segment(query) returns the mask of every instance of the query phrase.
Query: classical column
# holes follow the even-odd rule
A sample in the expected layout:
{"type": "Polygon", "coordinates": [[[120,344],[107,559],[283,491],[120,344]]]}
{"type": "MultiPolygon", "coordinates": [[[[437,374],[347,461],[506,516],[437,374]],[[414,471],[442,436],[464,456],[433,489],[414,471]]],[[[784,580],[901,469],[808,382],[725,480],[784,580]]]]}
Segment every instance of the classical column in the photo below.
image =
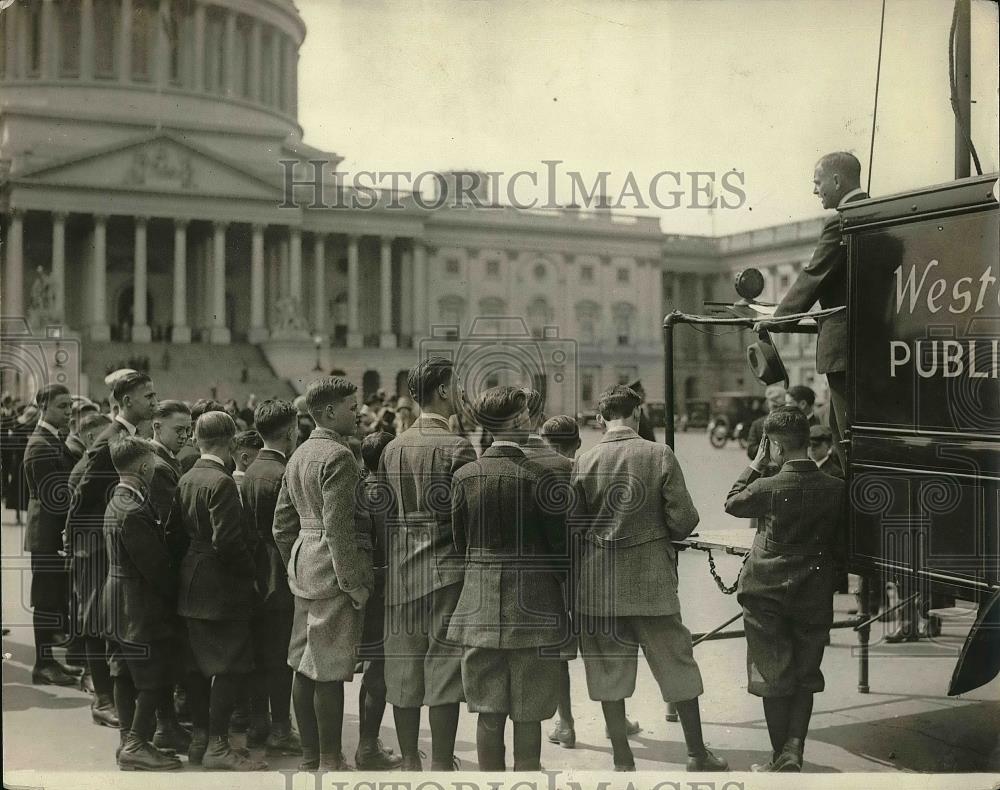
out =
{"type": "Polygon", "coordinates": [[[413,285],[412,289],[413,303],[413,326],[414,346],[416,347],[420,340],[428,336],[427,272],[426,248],[422,239],[415,239],[413,254],[413,285]]]}
{"type": "Polygon", "coordinates": [[[250,101],[260,102],[262,93],[261,79],[262,47],[262,28],[259,19],[254,18],[252,22],[250,58],[249,68],[250,74],[250,101]]]}
{"type": "Polygon", "coordinates": [[[251,343],[258,343],[268,339],[268,331],[265,320],[264,300],[264,225],[257,223],[252,226],[251,273],[251,323],[248,338],[251,343]]]}
{"type": "Polygon", "coordinates": [[[288,277],[289,294],[295,301],[300,311],[303,307],[302,292],[302,240],[300,228],[293,227],[289,230],[288,277]]]}
{"type": "Polygon", "coordinates": [[[359,288],[360,284],[359,269],[359,240],[357,235],[348,235],[348,322],[347,343],[348,347],[359,348],[363,346],[363,338],[360,332],[359,315],[359,288]]]}
{"type": "Polygon", "coordinates": [[[413,256],[411,250],[404,250],[401,255],[400,310],[400,334],[412,338],[413,334],[413,256]]]}
{"type": "Polygon", "coordinates": [[[205,5],[200,0],[196,0],[194,12],[194,37],[193,46],[194,50],[193,67],[193,89],[202,93],[205,89],[205,5]]]}
{"type": "Polygon", "coordinates": [[[81,0],[80,11],[80,33],[81,37],[80,44],[80,80],[89,80],[93,78],[93,72],[95,56],[94,35],[93,0],[81,0]]]}
{"type": "Polygon", "coordinates": [[[289,114],[294,114],[296,104],[295,89],[295,74],[297,63],[296,49],[294,39],[286,38],[284,48],[283,46],[285,67],[285,95],[286,97],[285,108],[289,114]]]}
{"type": "Polygon", "coordinates": [[[213,224],[214,238],[213,250],[212,319],[209,336],[210,342],[214,344],[228,344],[231,339],[229,330],[226,324],[226,304],[225,295],[226,273],[226,235],[227,223],[217,221],[213,224]]]}
{"type": "Polygon", "coordinates": [[[106,253],[107,245],[107,217],[103,215],[94,215],[93,250],[91,281],[91,318],[89,330],[89,334],[91,341],[106,342],[110,340],[110,327],[107,321],[106,273],[107,267],[106,253]]]}
{"type": "Polygon", "coordinates": [[[224,62],[225,71],[224,80],[225,95],[232,97],[237,94],[236,81],[236,12],[228,10],[225,17],[224,62]]]}
{"type": "Polygon", "coordinates": [[[313,258],[314,280],[313,292],[314,301],[313,318],[314,334],[326,337],[326,310],[325,283],[326,275],[325,256],[326,234],[317,232],[314,236],[314,254],[313,258]]]}
{"type": "Polygon", "coordinates": [[[41,12],[40,71],[41,79],[53,79],[58,72],[57,50],[59,38],[56,26],[56,18],[53,0],[43,0],[41,12]]]}
{"type": "Polygon", "coordinates": [[[132,0],[121,0],[121,10],[119,30],[119,82],[131,82],[131,56],[133,11],[132,0]]]}
{"type": "Polygon", "coordinates": [[[54,320],[58,323],[65,323],[65,233],[66,213],[57,212],[52,215],[53,222],[52,229],[52,247],[51,276],[54,293],[54,320]]]}
{"type": "Polygon", "coordinates": [[[24,306],[24,259],[23,255],[24,223],[24,212],[19,209],[11,209],[5,264],[3,290],[5,316],[12,318],[25,317],[24,306]]]}
{"type": "Polygon", "coordinates": [[[187,344],[191,342],[191,330],[187,323],[187,220],[175,220],[174,225],[173,276],[173,311],[171,340],[175,343],[187,344]]]}
{"type": "Polygon", "coordinates": [[[380,348],[395,348],[398,340],[392,330],[392,245],[393,237],[384,235],[380,239],[380,255],[381,261],[380,272],[381,288],[380,311],[380,348]]]}
{"type": "Polygon", "coordinates": [[[148,324],[147,307],[147,217],[135,216],[134,221],[134,263],[133,286],[133,320],[131,340],[134,342],[147,343],[151,341],[151,331],[148,324]]]}
{"type": "Polygon", "coordinates": [[[271,49],[272,61],[271,65],[272,105],[280,108],[281,104],[280,100],[281,96],[280,80],[281,70],[282,46],[283,36],[277,28],[272,29],[272,45],[271,49]]]}
{"type": "Polygon", "coordinates": [[[168,86],[170,73],[170,42],[168,37],[166,20],[171,20],[171,0],[159,0],[156,41],[156,49],[154,73],[156,83],[161,86],[168,86]]]}
{"type": "Polygon", "coordinates": [[[14,3],[3,12],[7,18],[5,29],[5,72],[7,80],[19,76],[19,63],[18,52],[24,48],[19,46],[20,39],[18,34],[20,25],[19,21],[18,4],[14,3]]]}

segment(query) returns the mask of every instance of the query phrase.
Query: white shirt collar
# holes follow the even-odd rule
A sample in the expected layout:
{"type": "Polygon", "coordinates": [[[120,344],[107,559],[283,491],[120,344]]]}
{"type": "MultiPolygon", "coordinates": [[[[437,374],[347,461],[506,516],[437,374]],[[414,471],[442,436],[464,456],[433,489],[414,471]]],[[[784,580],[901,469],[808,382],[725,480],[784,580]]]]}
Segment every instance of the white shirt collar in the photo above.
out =
{"type": "Polygon", "coordinates": [[[158,440],[154,438],[150,441],[155,445],[161,447],[170,457],[175,459],[176,457],[175,453],[158,440]]]}
{"type": "Polygon", "coordinates": [[[628,426],[624,425],[619,425],[621,426],[608,427],[605,432],[620,431],[632,431],[633,429],[628,426]]]}
{"type": "Polygon", "coordinates": [[[137,432],[137,427],[131,423],[126,419],[119,413],[115,418],[115,420],[125,427],[129,434],[134,437],[137,432]]]}
{"type": "Polygon", "coordinates": [[[491,447],[507,446],[516,448],[520,449],[522,447],[515,442],[506,440],[494,440],[491,445],[491,447]]]}
{"type": "Polygon", "coordinates": [[[233,471],[232,475],[235,480],[240,480],[245,476],[246,472],[237,469],[233,471]]]}
{"type": "Polygon", "coordinates": [[[420,418],[427,418],[440,420],[446,423],[449,423],[449,419],[437,413],[425,410],[420,413],[420,418]]]}
{"type": "Polygon", "coordinates": [[[263,449],[280,455],[282,459],[287,460],[287,455],[283,452],[273,447],[269,447],[265,444],[263,449]]]}
{"type": "Polygon", "coordinates": [[[200,458],[212,461],[216,463],[221,466],[224,470],[228,470],[227,466],[221,458],[213,454],[201,452],[200,458]]]}
{"type": "Polygon", "coordinates": [[[829,453],[821,460],[823,461],[816,462],[817,466],[817,467],[821,468],[828,462],[830,458],[830,454],[829,453]]]}
{"type": "Polygon", "coordinates": [[[137,489],[129,484],[124,482],[119,482],[119,487],[127,489],[135,494],[139,498],[140,502],[145,501],[145,498],[141,491],[137,489]]]}
{"type": "Polygon", "coordinates": [[[59,434],[57,429],[49,423],[43,419],[39,419],[37,425],[47,430],[51,433],[57,438],[59,438],[59,434]]]}
{"type": "Polygon", "coordinates": [[[542,437],[536,433],[529,433],[526,441],[542,441],[542,437]]]}
{"type": "Polygon", "coordinates": [[[844,195],[839,202],[837,208],[840,208],[854,196],[860,194],[864,194],[864,190],[859,187],[853,189],[844,195]]]}

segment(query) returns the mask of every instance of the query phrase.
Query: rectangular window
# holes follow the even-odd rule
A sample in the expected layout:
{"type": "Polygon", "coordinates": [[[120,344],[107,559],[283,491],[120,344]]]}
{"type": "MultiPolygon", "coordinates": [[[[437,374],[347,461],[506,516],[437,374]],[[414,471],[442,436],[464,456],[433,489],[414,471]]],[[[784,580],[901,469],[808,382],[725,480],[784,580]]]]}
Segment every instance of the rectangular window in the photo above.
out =
{"type": "Polygon", "coordinates": [[[488,260],[486,263],[486,273],[488,277],[495,279],[499,278],[500,274],[500,265],[498,260],[488,260]]]}
{"type": "Polygon", "coordinates": [[[6,78],[7,40],[7,30],[8,20],[11,18],[9,14],[0,14],[0,79],[6,78]]]}
{"type": "Polygon", "coordinates": [[[117,42],[118,38],[119,22],[118,5],[112,0],[95,0],[93,8],[94,14],[94,73],[97,78],[112,79],[116,77],[117,42]]]}
{"type": "Polygon", "coordinates": [[[288,61],[286,50],[287,43],[284,36],[278,34],[276,39],[278,71],[277,80],[277,106],[282,110],[286,110],[288,101],[286,72],[288,61]]]}
{"type": "Polygon", "coordinates": [[[252,41],[252,29],[248,19],[241,16],[237,21],[236,40],[235,67],[238,78],[238,95],[243,98],[249,98],[251,91],[251,80],[250,65],[252,41]]]}
{"type": "Polygon", "coordinates": [[[619,268],[617,271],[617,283],[628,283],[630,279],[630,274],[629,269],[625,268],[619,268]]]}
{"type": "Polygon", "coordinates": [[[592,283],[594,278],[593,265],[583,265],[580,269],[580,278],[582,283],[592,283]]]}
{"type": "Polygon", "coordinates": [[[581,389],[580,396],[582,404],[589,406],[593,403],[594,398],[595,380],[594,372],[589,371],[581,372],[581,389]]]}
{"type": "Polygon", "coordinates": [[[452,258],[446,260],[445,270],[447,274],[458,275],[460,270],[459,267],[459,260],[452,258]]]}
{"type": "Polygon", "coordinates": [[[261,102],[266,105],[272,105],[274,100],[273,89],[273,79],[272,75],[273,61],[274,34],[271,29],[262,30],[261,52],[261,72],[259,76],[259,83],[261,90],[261,102]]]}
{"type": "Polygon", "coordinates": [[[225,85],[225,30],[224,20],[220,14],[214,13],[209,13],[206,20],[205,41],[205,81],[206,91],[212,93],[223,93],[225,85]]]}
{"type": "Polygon", "coordinates": [[[193,36],[193,30],[190,26],[192,23],[190,15],[177,5],[173,3],[169,19],[165,22],[166,29],[168,67],[168,80],[173,86],[189,85],[189,79],[184,66],[184,56],[187,52],[193,36]]]}
{"type": "Polygon", "coordinates": [[[80,72],[80,49],[81,27],[80,6],[76,0],[65,0],[56,7],[58,14],[59,44],[60,57],[59,70],[60,76],[69,77],[78,77],[80,72]]]}
{"type": "Polygon", "coordinates": [[[25,36],[27,75],[32,77],[39,76],[41,69],[42,45],[42,4],[37,2],[32,4],[20,4],[19,9],[24,16],[25,30],[25,36]]]}
{"type": "Polygon", "coordinates": [[[132,13],[131,62],[131,78],[136,81],[150,81],[152,77],[153,52],[155,51],[156,18],[156,10],[147,2],[140,2],[133,0],[132,13]]]}

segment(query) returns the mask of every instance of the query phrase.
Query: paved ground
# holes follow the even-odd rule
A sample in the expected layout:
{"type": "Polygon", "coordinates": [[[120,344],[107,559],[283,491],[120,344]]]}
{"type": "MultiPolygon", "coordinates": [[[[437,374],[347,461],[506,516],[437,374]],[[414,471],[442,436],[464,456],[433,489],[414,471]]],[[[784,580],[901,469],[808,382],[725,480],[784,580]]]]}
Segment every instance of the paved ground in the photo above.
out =
{"type": "MultiPolygon", "coordinates": [[[[828,690],[818,696],[806,754],[809,772],[985,772],[996,745],[1000,714],[1000,681],[959,698],[947,698],[946,687],[969,622],[956,618],[945,622],[943,636],[935,642],[877,647],[871,663],[871,694],[857,694],[851,630],[835,631],[824,662],[828,690]]],[[[21,551],[21,528],[13,524],[13,512],[4,511],[2,522],[2,623],[12,631],[3,641],[3,735],[5,783],[41,785],[39,774],[64,771],[113,771],[117,733],[90,724],[88,696],[76,690],[31,686],[32,635],[29,627],[27,558],[21,551]]],[[[695,649],[708,689],[701,701],[707,742],[742,772],[763,755],[767,742],[759,701],[745,692],[745,642],[740,639],[705,642],[695,649]]],[[[746,462],[745,454],[734,446],[721,451],[712,449],[703,433],[679,435],[678,454],[702,518],[701,531],[739,526],[720,509],[725,493],[746,462]]],[[[636,694],[628,703],[629,716],[639,720],[644,729],[633,745],[638,768],[653,777],[683,769],[684,749],[679,725],[664,722],[664,708],[648,670],[642,664],[636,694]]],[[[548,769],[605,770],[610,766],[610,748],[604,737],[599,705],[588,700],[581,661],[571,663],[578,736],[577,748],[572,752],[544,743],[542,761],[548,769]]],[[[689,550],[680,555],[680,594],[686,622],[694,633],[708,630],[738,611],[735,599],[721,595],[709,576],[706,554],[689,550]]],[[[468,768],[475,767],[474,716],[463,712],[456,752],[468,768]]],[[[344,749],[352,755],[356,744],[356,684],[349,684],[344,749]]],[[[934,787],[988,788],[994,781],[967,775],[963,777],[937,777],[934,787]]],[[[727,581],[734,579],[739,562],[726,556],[718,559],[720,571],[727,581]]],[[[382,736],[388,745],[395,743],[391,713],[387,713],[382,736]]],[[[273,768],[293,769],[295,759],[270,760],[273,768]]],[[[430,753],[429,733],[425,716],[421,748],[430,753]]],[[[743,776],[747,787],[769,787],[753,777],[743,776]]],[[[67,775],[46,780],[47,787],[65,783],[67,775]]],[[[842,614],[851,601],[843,596],[836,603],[842,614]]],[[[871,786],[857,776],[845,786],[871,786]]],[[[600,439],[596,432],[589,432],[585,447],[600,439]]],[[[222,779],[211,786],[237,786],[222,779]]]]}

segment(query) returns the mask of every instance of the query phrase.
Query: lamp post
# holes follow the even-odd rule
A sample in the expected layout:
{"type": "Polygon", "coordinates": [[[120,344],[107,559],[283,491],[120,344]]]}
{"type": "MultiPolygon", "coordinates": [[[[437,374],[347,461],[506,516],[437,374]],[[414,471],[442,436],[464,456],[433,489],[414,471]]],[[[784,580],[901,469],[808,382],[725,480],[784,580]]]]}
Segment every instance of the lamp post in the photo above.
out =
{"type": "Polygon", "coordinates": [[[313,371],[322,371],[321,362],[321,349],[323,338],[318,334],[313,337],[316,354],[316,361],[313,371]]]}

